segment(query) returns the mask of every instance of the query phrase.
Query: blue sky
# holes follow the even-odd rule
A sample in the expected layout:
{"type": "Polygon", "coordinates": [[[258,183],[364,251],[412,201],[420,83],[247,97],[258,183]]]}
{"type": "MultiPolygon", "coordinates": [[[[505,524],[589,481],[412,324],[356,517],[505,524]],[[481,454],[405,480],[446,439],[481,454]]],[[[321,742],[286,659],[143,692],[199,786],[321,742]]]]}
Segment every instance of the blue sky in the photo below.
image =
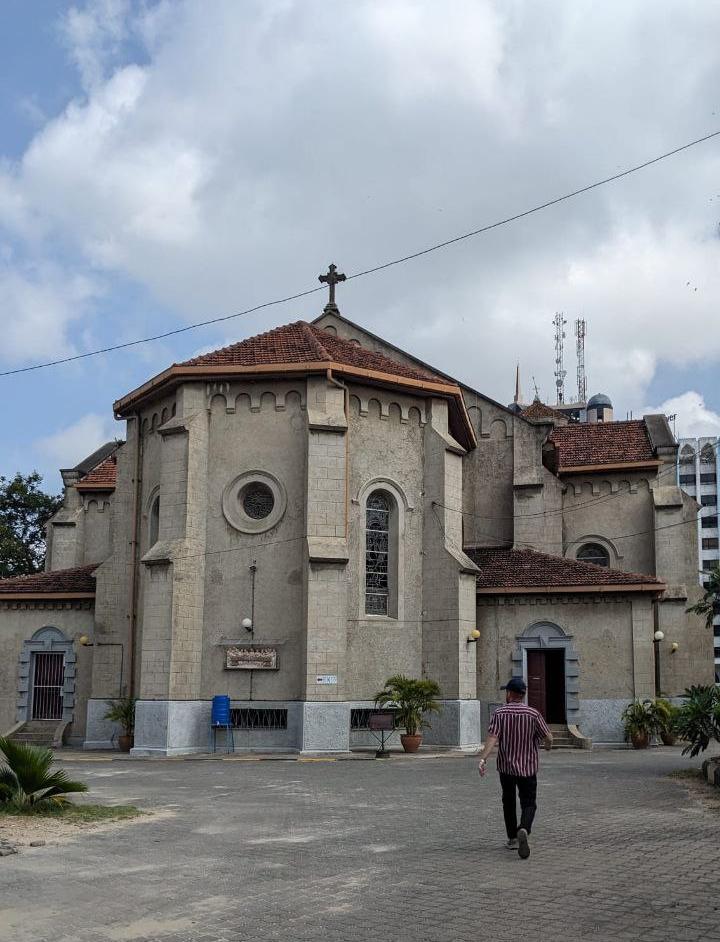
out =
{"type": "MultiPolygon", "coordinates": [[[[667,3],[648,21],[645,3],[457,1],[454,17],[438,4],[405,0],[339,2],[328,19],[326,6],[317,1],[264,3],[101,0],[88,3],[6,0],[0,44],[0,372],[140,337],[312,287],[331,259],[349,274],[501,218],[720,128],[720,9],[713,2],[667,3]]],[[[590,390],[610,393],[619,416],[651,409],[677,413],[679,434],[720,434],[718,297],[720,290],[720,138],[624,180],[492,233],[341,288],[338,299],[346,315],[505,402],[511,398],[517,359],[528,395],[533,375],[546,399],[553,391],[552,317],[557,309],[588,320],[587,357],[590,390]]],[[[316,316],[323,304],[320,296],[151,344],[54,368],[0,378],[0,475],[39,469],[56,489],[58,466],[70,466],[123,427],[112,420],[112,401],[174,361],[291,320],[316,316]]],[[[576,367],[569,328],[568,385],[576,367]]]]}

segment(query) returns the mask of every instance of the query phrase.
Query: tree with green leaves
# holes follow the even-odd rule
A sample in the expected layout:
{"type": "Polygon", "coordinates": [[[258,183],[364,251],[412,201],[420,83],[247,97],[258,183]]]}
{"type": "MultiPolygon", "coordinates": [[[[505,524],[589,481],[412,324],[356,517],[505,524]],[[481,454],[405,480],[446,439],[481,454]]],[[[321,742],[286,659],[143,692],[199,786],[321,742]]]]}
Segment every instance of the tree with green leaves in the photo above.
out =
{"type": "Polygon", "coordinates": [[[44,528],[49,519],[56,513],[62,503],[62,497],[48,494],[41,489],[42,477],[37,471],[25,476],[19,473],[12,478],[0,477],[0,578],[29,574],[41,571],[44,565],[46,545],[44,528]]]}
{"type": "Polygon", "coordinates": [[[709,570],[709,577],[705,582],[705,591],[702,598],[695,604],[687,609],[686,612],[703,616],[706,620],[706,624],[709,629],[712,629],[714,616],[720,613],[720,564],[717,564],[715,567],[709,570]]]}

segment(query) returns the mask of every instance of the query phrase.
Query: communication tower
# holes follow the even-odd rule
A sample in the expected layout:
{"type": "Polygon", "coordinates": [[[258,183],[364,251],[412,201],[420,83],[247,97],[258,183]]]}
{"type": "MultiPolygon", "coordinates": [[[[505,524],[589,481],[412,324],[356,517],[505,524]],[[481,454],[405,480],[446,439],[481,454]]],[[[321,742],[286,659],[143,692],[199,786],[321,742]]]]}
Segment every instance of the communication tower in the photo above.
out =
{"type": "Polygon", "coordinates": [[[564,382],[566,374],[563,363],[564,359],[564,351],[565,327],[567,321],[562,312],[557,312],[553,320],[555,328],[555,359],[556,367],[555,371],[556,401],[558,405],[564,403],[564,382]]]}
{"type": "Polygon", "coordinates": [[[577,360],[577,398],[579,403],[586,403],[587,389],[587,382],[585,368],[585,347],[586,325],[585,319],[579,318],[575,321],[576,348],[577,360]]]}

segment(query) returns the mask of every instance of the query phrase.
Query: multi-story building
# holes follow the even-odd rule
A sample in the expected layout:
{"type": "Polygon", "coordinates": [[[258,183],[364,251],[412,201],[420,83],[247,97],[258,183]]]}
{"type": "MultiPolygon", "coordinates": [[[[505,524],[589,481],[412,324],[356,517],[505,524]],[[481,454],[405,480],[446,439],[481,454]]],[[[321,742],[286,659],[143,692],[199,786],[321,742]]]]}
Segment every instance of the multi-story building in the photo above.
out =
{"type": "MultiPolygon", "coordinates": [[[[707,583],[708,572],[720,563],[720,535],[718,527],[718,479],[720,475],[720,438],[715,437],[679,438],[678,465],[678,482],[682,489],[695,498],[701,507],[698,519],[698,553],[701,569],[699,576],[701,584],[707,583]]],[[[720,613],[714,617],[714,647],[716,680],[720,683],[720,613]]]]}

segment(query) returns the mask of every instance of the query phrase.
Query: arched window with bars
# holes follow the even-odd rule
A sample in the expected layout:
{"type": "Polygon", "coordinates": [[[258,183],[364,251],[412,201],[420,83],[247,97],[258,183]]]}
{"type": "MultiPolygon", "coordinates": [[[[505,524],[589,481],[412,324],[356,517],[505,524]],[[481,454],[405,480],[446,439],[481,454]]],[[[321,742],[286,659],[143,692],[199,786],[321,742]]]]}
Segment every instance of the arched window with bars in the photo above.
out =
{"type": "Polygon", "coordinates": [[[365,614],[382,616],[397,617],[397,595],[398,521],[397,506],[394,497],[385,490],[376,490],[368,495],[365,507],[365,607],[365,614]]]}
{"type": "Polygon", "coordinates": [[[581,546],[577,552],[576,559],[580,561],[605,567],[609,567],[610,563],[610,557],[606,548],[598,543],[588,543],[581,546]]]}

